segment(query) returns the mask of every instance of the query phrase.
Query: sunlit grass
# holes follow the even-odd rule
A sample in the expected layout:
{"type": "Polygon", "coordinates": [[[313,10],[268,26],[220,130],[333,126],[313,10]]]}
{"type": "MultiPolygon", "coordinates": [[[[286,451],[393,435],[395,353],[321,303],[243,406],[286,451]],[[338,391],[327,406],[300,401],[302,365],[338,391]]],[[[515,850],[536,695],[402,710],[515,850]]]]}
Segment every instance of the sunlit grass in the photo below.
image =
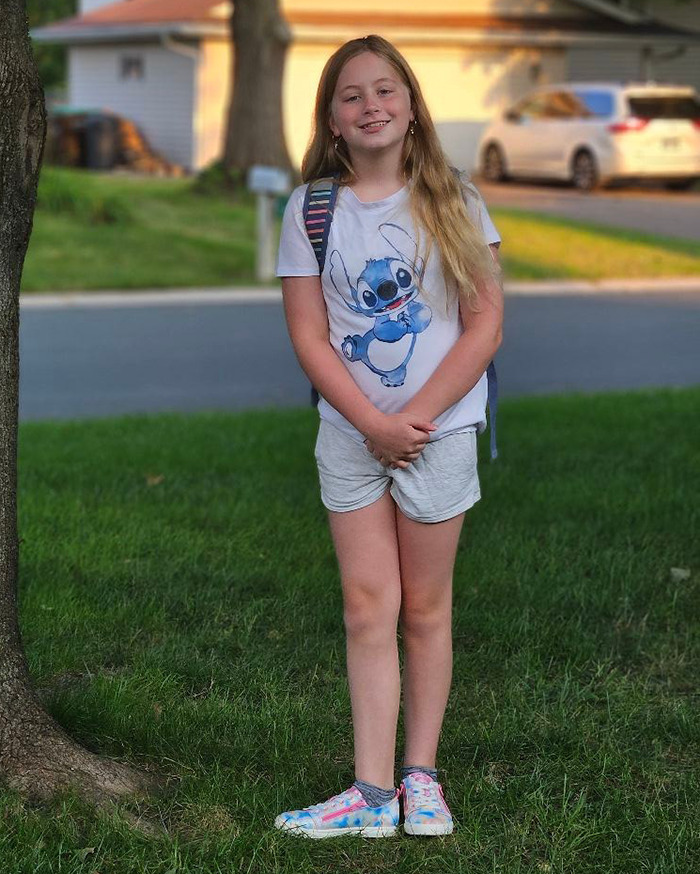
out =
{"type": "MultiPolygon", "coordinates": [[[[161,288],[255,285],[255,205],[251,195],[234,200],[224,194],[206,196],[196,192],[190,179],[149,179],[46,167],[43,171],[36,214],[23,277],[23,291],[161,288]]],[[[700,244],[530,213],[493,208],[492,215],[503,239],[501,251],[506,279],[549,279],[657,278],[684,275],[700,275],[700,244]]]]}

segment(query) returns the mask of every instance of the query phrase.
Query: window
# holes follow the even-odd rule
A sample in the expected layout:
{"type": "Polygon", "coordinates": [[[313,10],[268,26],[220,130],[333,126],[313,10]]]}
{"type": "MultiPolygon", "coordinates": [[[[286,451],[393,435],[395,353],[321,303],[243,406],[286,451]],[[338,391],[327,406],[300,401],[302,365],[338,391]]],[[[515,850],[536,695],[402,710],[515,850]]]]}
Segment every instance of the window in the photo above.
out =
{"type": "Polygon", "coordinates": [[[140,80],[144,79],[144,60],[142,56],[138,55],[123,55],[120,59],[120,78],[123,80],[140,80]]]}
{"type": "Polygon", "coordinates": [[[563,92],[553,92],[548,95],[546,107],[546,117],[552,119],[571,119],[591,114],[580,104],[575,95],[569,92],[561,91],[563,92]]]}
{"type": "Polygon", "coordinates": [[[696,120],[700,119],[700,102],[692,96],[678,95],[667,95],[651,96],[632,95],[628,97],[631,114],[638,117],[653,119],[657,118],[674,119],[685,119],[696,120]]]}
{"type": "Polygon", "coordinates": [[[540,95],[527,100],[517,105],[514,110],[517,114],[527,118],[540,119],[546,116],[547,102],[547,95],[540,95]]]}
{"type": "Polygon", "coordinates": [[[612,116],[614,112],[614,103],[613,94],[608,91],[576,91],[575,95],[587,109],[589,116],[603,117],[603,118],[612,116]]]}

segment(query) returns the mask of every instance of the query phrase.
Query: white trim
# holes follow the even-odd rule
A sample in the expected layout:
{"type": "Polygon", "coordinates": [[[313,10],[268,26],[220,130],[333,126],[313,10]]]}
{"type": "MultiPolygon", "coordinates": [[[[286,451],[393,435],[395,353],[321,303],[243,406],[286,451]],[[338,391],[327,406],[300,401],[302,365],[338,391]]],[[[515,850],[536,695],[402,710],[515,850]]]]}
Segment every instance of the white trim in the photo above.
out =
{"type": "Polygon", "coordinates": [[[178,36],[195,38],[211,36],[227,36],[229,27],[224,23],[188,23],[172,22],[167,23],[132,25],[115,25],[87,26],[65,25],[37,28],[30,31],[31,38],[38,42],[75,45],[87,43],[106,43],[118,41],[141,41],[170,36],[178,36]]]}
{"type": "Polygon", "coordinates": [[[174,53],[187,57],[194,61],[196,67],[201,58],[201,49],[198,47],[193,47],[176,41],[168,34],[161,34],[160,41],[163,48],[174,53]]]}

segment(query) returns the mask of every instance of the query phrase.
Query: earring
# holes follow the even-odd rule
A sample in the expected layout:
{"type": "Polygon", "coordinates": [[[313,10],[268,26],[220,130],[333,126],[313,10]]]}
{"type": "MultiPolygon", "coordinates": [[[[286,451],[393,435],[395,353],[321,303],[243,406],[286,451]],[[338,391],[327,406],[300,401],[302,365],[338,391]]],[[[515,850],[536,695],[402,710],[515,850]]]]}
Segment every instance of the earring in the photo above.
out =
{"type": "Polygon", "coordinates": [[[409,132],[411,135],[415,135],[415,124],[413,120],[411,120],[409,128],[409,132]]]}
{"type": "Polygon", "coordinates": [[[336,152],[338,149],[338,145],[340,140],[340,136],[336,136],[338,137],[334,137],[334,148],[336,152]]]}

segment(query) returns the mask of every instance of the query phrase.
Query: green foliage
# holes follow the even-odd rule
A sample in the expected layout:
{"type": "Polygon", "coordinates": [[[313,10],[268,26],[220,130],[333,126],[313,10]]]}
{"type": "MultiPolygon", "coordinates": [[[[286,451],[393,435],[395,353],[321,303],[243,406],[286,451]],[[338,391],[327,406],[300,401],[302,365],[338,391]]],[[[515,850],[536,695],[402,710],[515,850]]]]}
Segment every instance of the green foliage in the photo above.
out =
{"type": "Polygon", "coordinates": [[[195,178],[193,185],[193,191],[199,194],[206,195],[228,193],[234,195],[246,196],[248,192],[246,182],[246,173],[240,169],[228,170],[222,161],[218,160],[210,164],[199,172],[195,178]]]}
{"type": "MultiPolygon", "coordinates": [[[[34,43],[34,54],[41,80],[45,89],[50,90],[64,84],[66,75],[66,48],[62,46],[57,46],[34,43]]],[[[28,22],[30,29],[48,24],[54,21],[70,17],[77,14],[78,5],[77,0],[27,0],[27,10],[28,22]]]]}

